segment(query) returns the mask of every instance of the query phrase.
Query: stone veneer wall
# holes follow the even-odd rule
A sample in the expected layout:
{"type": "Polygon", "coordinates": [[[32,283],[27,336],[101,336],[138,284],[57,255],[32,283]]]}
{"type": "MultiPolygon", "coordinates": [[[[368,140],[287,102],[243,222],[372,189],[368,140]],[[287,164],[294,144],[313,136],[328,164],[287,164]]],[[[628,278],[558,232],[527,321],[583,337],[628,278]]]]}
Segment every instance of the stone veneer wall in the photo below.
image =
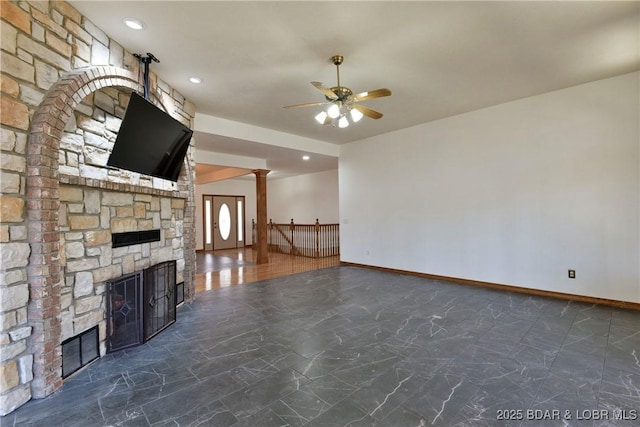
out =
{"type": "MultiPolygon", "coordinates": [[[[195,267],[194,184],[193,147],[188,153],[178,185],[163,180],[111,170],[102,166],[111,141],[112,124],[95,112],[75,129],[71,126],[65,136],[65,127],[78,119],[73,110],[83,111],[83,104],[98,90],[115,86],[135,90],[139,88],[137,59],[64,1],[3,1],[0,5],[1,52],[0,85],[0,255],[0,416],[9,413],[33,397],[44,397],[61,387],[61,342],[68,335],[101,324],[101,340],[104,336],[104,280],[160,258],[182,256],[185,300],[193,300],[195,267]],[[159,222],[164,239],[155,246],[136,245],[124,255],[124,250],[111,250],[105,242],[109,226],[128,223],[144,227],[159,222]],[[131,205],[115,206],[131,200],[131,205]]],[[[191,127],[196,107],[152,73],[150,80],[152,96],[172,115],[191,127]]]]}

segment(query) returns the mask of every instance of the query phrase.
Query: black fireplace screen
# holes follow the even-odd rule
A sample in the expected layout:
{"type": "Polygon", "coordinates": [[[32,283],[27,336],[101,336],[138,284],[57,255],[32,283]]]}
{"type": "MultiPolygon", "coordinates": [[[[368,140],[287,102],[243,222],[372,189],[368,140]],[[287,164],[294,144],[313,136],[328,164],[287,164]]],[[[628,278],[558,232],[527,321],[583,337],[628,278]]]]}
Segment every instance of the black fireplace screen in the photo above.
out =
{"type": "Polygon", "coordinates": [[[141,306],[142,272],[136,272],[136,273],[122,277],[113,281],[108,282],[107,293],[107,308],[108,312],[107,333],[107,352],[113,351],[141,344],[143,342],[142,329],[141,306]]]}
{"type": "Polygon", "coordinates": [[[107,331],[107,353],[141,344],[146,341],[176,321],[176,260],[160,263],[141,271],[108,282],[107,293],[107,308],[108,312],[107,331]]]}
{"type": "Polygon", "coordinates": [[[144,270],[144,337],[145,341],[149,339],[168,326],[175,322],[176,318],[176,260],[161,263],[144,270]]]}

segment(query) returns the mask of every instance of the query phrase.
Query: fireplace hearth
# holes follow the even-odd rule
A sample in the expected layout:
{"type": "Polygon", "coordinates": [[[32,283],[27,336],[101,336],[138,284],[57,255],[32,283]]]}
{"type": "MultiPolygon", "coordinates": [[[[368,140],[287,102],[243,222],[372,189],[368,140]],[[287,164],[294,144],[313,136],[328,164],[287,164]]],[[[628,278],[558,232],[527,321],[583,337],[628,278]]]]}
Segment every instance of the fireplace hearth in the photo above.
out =
{"type": "Polygon", "coordinates": [[[145,342],[175,322],[176,318],[176,260],[159,263],[143,270],[107,282],[107,352],[113,352],[141,344],[145,342]]]}

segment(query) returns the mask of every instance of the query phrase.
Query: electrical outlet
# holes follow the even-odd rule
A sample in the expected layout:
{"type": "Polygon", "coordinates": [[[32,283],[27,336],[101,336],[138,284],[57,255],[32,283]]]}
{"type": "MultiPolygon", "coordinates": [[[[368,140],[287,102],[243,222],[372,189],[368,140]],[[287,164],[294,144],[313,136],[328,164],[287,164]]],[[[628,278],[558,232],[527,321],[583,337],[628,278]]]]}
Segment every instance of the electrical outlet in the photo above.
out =
{"type": "Polygon", "coordinates": [[[568,270],[568,277],[572,279],[575,279],[576,278],[576,274],[575,270],[570,270],[572,269],[568,270]]]}

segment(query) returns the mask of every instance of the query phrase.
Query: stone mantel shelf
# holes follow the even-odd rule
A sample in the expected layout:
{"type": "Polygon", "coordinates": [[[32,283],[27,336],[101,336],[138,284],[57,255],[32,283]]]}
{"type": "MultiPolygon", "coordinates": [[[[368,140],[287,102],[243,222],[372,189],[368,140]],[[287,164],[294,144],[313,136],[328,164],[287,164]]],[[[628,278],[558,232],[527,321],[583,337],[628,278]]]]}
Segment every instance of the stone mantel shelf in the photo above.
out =
{"type": "Polygon", "coordinates": [[[98,179],[81,177],[72,175],[63,174],[59,174],[59,183],[65,185],[75,185],[83,187],[88,187],[123,192],[142,194],[147,194],[164,197],[188,199],[189,195],[187,191],[171,191],[136,185],[125,183],[112,182],[98,179]]]}

